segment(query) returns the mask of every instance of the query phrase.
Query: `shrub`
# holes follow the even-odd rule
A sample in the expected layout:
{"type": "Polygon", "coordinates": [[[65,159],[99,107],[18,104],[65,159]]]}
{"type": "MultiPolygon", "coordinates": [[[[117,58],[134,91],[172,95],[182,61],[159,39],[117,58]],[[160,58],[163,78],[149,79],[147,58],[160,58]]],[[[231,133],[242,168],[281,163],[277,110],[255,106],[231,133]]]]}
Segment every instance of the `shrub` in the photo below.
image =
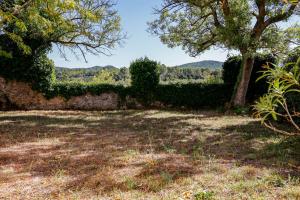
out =
{"type": "Polygon", "coordinates": [[[53,62],[49,59],[48,59],[46,54],[50,46],[41,47],[40,41],[35,40],[31,40],[30,44],[32,49],[32,54],[26,55],[18,48],[14,42],[8,39],[6,35],[0,35],[0,45],[2,49],[6,51],[11,53],[12,57],[1,57],[0,62],[0,76],[7,79],[21,81],[26,82],[31,84],[33,89],[38,90],[45,93],[51,88],[51,84],[54,82],[55,76],[55,71],[53,62]],[[34,48],[38,46],[40,48],[34,48]]]}
{"type": "Polygon", "coordinates": [[[256,111],[256,116],[262,119],[262,123],[269,128],[279,133],[287,135],[296,135],[300,136],[300,128],[299,124],[300,118],[300,107],[296,106],[292,103],[291,99],[291,95],[294,96],[293,100],[299,104],[300,102],[300,85],[299,81],[300,73],[300,66],[299,68],[300,59],[298,59],[298,62],[294,64],[291,71],[289,64],[285,67],[277,66],[273,67],[275,68],[268,67],[266,72],[265,70],[262,77],[266,77],[269,81],[269,88],[268,93],[259,99],[256,103],[254,107],[256,111]],[[292,127],[295,131],[289,128],[274,125],[273,121],[277,121],[281,119],[292,127]]]}
{"type": "Polygon", "coordinates": [[[45,54],[43,54],[35,59],[32,67],[29,68],[27,72],[26,76],[32,80],[32,88],[36,90],[40,91],[46,94],[48,90],[50,90],[55,81],[55,67],[53,61],[48,58],[45,54]]]}
{"type": "MultiPolygon", "coordinates": [[[[275,57],[271,55],[266,55],[260,54],[255,57],[255,59],[253,69],[250,80],[247,95],[247,101],[249,102],[253,102],[268,91],[268,87],[267,80],[265,79],[260,79],[258,82],[257,80],[261,75],[264,70],[264,66],[268,64],[269,63],[276,63],[276,59],[275,57]]],[[[238,77],[239,75],[242,63],[242,59],[241,56],[235,56],[227,59],[223,66],[223,79],[225,84],[231,85],[232,88],[234,88],[238,77]]]]}
{"type": "Polygon", "coordinates": [[[158,63],[149,59],[146,57],[147,58],[142,58],[135,61],[131,63],[130,68],[131,80],[132,86],[135,92],[136,92],[136,96],[141,99],[144,103],[148,103],[152,100],[153,96],[154,93],[159,83],[159,70],[158,63]]]}

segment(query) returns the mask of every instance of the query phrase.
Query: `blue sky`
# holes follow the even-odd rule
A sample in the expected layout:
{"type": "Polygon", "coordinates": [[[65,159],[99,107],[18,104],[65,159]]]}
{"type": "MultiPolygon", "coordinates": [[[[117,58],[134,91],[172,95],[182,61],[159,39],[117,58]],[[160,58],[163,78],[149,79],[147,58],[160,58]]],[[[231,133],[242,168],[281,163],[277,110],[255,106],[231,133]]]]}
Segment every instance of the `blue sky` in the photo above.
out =
{"type": "Polygon", "coordinates": [[[88,64],[81,57],[79,61],[75,56],[68,52],[68,61],[61,57],[58,51],[54,48],[52,53],[48,56],[54,61],[56,66],[67,67],[90,67],[98,65],[102,66],[107,65],[113,65],[117,67],[129,66],[131,61],[140,57],[148,56],[150,58],[161,62],[169,66],[173,66],[190,62],[194,62],[202,60],[213,60],[224,61],[227,56],[227,51],[221,50],[214,50],[208,51],[196,58],[191,57],[184,52],[181,48],[171,49],[161,43],[159,39],[147,32],[147,22],[155,18],[153,14],[153,8],[159,6],[162,1],[160,0],[118,0],[117,9],[122,18],[122,26],[124,30],[128,35],[129,38],[125,41],[124,45],[112,51],[114,55],[109,57],[102,55],[95,56],[91,55],[87,56],[88,64]]]}

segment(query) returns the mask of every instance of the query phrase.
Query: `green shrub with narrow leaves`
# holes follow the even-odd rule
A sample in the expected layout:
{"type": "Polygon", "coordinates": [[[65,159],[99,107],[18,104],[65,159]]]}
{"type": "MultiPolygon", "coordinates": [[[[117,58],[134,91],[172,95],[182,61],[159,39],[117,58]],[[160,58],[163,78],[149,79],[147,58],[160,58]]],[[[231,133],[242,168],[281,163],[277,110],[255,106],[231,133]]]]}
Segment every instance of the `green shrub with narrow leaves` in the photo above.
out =
{"type": "Polygon", "coordinates": [[[300,61],[300,57],[297,62],[291,65],[281,66],[274,65],[271,69],[269,66],[260,78],[267,78],[269,86],[268,93],[266,94],[257,101],[254,107],[256,111],[256,116],[260,118],[263,124],[269,128],[279,133],[291,136],[291,135],[295,135],[300,136],[300,81],[300,66],[299,68],[300,61]],[[273,121],[280,121],[284,122],[287,126],[279,126],[273,121]]]}

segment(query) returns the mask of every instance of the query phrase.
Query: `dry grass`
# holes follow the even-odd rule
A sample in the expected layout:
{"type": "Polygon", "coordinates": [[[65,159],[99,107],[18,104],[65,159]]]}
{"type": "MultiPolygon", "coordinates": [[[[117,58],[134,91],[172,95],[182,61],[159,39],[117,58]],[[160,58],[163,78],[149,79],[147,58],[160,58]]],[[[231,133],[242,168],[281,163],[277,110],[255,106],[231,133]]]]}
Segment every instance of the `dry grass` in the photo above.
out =
{"type": "Polygon", "coordinates": [[[34,111],[26,112],[0,112],[0,199],[110,199],[114,200],[149,199],[173,199],[195,199],[199,200],[220,199],[300,199],[300,138],[284,138],[274,135],[260,126],[259,122],[248,117],[232,116],[224,116],[214,112],[190,112],[158,111],[147,111],[89,112],[67,112],[63,111],[51,112],[34,111]]]}

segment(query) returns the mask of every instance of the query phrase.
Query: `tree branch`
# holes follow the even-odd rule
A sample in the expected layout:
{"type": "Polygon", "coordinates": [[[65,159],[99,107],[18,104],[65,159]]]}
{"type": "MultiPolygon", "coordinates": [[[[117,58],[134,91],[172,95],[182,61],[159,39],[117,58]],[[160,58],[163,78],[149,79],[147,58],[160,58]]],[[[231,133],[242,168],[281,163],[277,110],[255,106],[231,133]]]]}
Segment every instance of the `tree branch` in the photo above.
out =
{"type": "Polygon", "coordinates": [[[274,23],[281,22],[279,21],[285,20],[292,16],[292,15],[294,12],[294,11],[299,4],[299,3],[297,4],[292,4],[288,10],[284,12],[280,12],[280,13],[274,16],[269,18],[269,19],[265,21],[265,27],[266,27],[274,23]]]}

